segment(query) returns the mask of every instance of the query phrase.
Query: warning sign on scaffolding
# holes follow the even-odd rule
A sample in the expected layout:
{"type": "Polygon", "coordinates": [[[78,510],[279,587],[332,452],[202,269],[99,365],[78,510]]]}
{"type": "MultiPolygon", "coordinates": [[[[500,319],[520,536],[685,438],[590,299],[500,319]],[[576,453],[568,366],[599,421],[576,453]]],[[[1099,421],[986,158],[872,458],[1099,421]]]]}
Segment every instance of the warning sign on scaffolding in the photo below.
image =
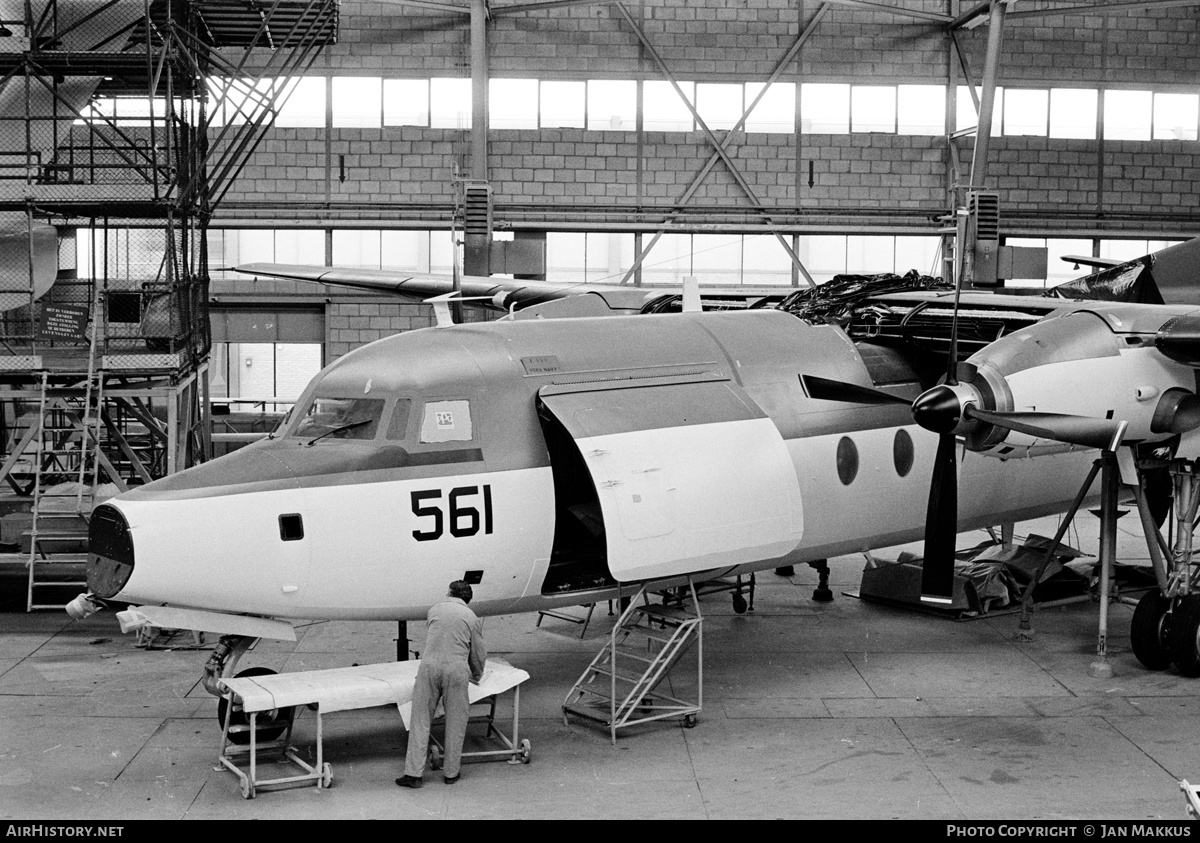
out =
{"type": "Polygon", "coordinates": [[[82,342],[87,341],[86,333],[88,318],[88,309],[82,306],[60,305],[43,305],[38,330],[38,340],[60,340],[82,342]]]}

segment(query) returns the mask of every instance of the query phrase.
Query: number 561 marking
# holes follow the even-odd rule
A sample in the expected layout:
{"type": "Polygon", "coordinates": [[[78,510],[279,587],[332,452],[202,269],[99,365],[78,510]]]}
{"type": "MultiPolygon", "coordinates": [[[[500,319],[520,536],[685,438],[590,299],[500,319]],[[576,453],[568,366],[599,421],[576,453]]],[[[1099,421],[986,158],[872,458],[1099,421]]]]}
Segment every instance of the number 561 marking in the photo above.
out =
{"type": "Polygon", "coordinates": [[[433,519],[428,529],[411,531],[417,541],[429,541],[438,539],[443,535],[448,524],[450,534],[454,537],[475,536],[482,529],[484,534],[491,534],[493,529],[492,500],[490,485],[456,487],[450,491],[446,503],[442,503],[443,492],[439,489],[411,492],[411,506],[413,514],[419,517],[433,519]],[[481,493],[482,489],[482,512],[474,504],[473,498],[481,493]]]}

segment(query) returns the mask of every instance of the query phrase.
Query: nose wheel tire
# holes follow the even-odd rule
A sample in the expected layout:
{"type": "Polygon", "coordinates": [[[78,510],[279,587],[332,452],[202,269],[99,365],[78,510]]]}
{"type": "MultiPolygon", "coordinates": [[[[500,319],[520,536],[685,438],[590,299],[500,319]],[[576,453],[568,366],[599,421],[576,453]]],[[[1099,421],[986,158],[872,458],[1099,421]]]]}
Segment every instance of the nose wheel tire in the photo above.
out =
{"type": "MultiPolygon", "coordinates": [[[[292,723],[295,713],[294,707],[259,712],[257,718],[257,742],[267,742],[275,740],[282,736],[292,723]]],[[[250,744],[249,716],[239,708],[235,708],[229,715],[229,742],[239,745],[246,745],[250,744]],[[243,729],[234,727],[248,727],[243,729]]],[[[276,671],[263,667],[251,667],[237,673],[234,678],[273,675],[276,671]]],[[[224,696],[218,700],[217,717],[223,729],[230,702],[224,696]]]]}
{"type": "Polygon", "coordinates": [[[1172,602],[1155,589],[1146,593],[1138,602],[1131,621],[1130,634],[1132,650],[1139,661],[1149,670],[1164,670],[1173,662],[1173,656],[1169,643],[1169,633],[1173,615],[1169,612],[1172,602]]]}

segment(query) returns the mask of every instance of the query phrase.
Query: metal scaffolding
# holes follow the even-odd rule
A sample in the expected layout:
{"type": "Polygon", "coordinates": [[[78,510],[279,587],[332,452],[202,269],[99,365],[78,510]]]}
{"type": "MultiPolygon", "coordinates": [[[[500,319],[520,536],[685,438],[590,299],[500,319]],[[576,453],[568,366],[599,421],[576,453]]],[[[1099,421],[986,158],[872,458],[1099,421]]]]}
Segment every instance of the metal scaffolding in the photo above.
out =
{"type": "Polygon", "coordinates": [[[142,483],[205,459],[209,448],[206,358],[209,350],[207,226],[209,219],[302,75],[337,32],[339,0],[21,0],[0,8],[0,409],[0,480],[17,491],[27,486],[10,472],[29,469],[30,454],[16,452],[48,390],[57,396],[100,384],[104,398],[99,448],[116,485],[142,483]]]}

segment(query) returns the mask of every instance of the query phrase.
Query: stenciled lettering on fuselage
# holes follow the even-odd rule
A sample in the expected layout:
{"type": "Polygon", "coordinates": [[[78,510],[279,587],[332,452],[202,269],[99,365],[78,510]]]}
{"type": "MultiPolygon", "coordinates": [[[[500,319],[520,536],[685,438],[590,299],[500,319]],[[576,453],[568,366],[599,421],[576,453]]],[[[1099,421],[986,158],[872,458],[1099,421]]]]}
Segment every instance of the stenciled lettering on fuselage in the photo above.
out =
{"type": "Polygon", "coordinates": [[[485,536],[493,533],[492,489],[490,484],[454,487],[444,496],[442,489],[415,490],[410,493],[412,513],[425,523],[426,529],[412,529],[412,537],[420,542],[437,540],[446,535],[456,538],[474,536],[482,532],[485,536]],[[481,496],[481,510],[477,502],[477,496],[481,496]]]}

